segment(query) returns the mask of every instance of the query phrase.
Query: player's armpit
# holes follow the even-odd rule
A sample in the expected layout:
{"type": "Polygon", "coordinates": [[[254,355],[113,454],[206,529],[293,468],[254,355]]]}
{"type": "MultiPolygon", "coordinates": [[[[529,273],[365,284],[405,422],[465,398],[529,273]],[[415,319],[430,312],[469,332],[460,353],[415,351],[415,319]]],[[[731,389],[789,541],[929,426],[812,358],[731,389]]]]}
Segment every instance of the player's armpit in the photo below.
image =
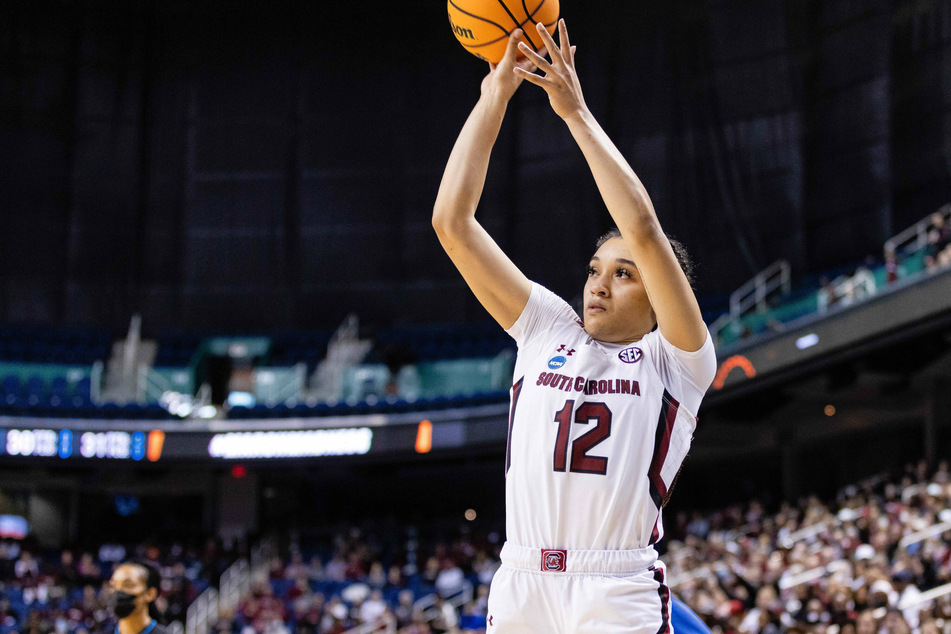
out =
{"type": "Polygon", "coordinates": [[[531,283],[477,221],[473,217],[443,216],[437,210],[433,217],[433,226],[443,247],[479,301],[496,321],[506,330],[512,327],[526,306],[531,293],[531,283]]]}

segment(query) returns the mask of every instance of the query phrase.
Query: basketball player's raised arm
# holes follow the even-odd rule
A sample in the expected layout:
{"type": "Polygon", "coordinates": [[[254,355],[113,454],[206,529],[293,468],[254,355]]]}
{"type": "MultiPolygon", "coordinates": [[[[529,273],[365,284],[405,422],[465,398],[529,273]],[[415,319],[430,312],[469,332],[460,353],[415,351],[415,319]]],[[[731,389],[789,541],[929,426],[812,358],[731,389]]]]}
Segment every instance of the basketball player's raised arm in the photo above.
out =
{"type": "Polygon", "coordinates": [[[559,48],[541,25],[537,29],[549,52],[551,62],[522,45],[522,51],[544,75],[534,74],[521,67],[514,68],[513,73],[545,89],[555,112],[566,122],[573,137],[584,154],[606,206],[631,251],[645,286],[661,332],[670,343],[683,350],[694,351],[702,348],[707,336],[707,331],[695,296],[660,225],[646,190],[624,157],[590,113],[585,103],[575,68],[574,49],[569,42],[564,20],[559,20],[559,48]]]}
{"type": "MultiPolygon", "coordinates": [[[[492,149],[496,141],[508,102],[522,80],[514,74],[517,39],[521,32],[517,30],[510,37],[505,55],[498,65],[491,65],[491,70],[482,83],[481,97],[464,125],[450,155],[436,198],[432,222],[441,244],[479,301],[503,328],[508,329],[515,323],[528,301],[531,290],[531,283],[475,219],[475,212],[481,197],[492,149]]],[[[529,63],[524,60],[519,63],[529,67],[529,63]]]]}

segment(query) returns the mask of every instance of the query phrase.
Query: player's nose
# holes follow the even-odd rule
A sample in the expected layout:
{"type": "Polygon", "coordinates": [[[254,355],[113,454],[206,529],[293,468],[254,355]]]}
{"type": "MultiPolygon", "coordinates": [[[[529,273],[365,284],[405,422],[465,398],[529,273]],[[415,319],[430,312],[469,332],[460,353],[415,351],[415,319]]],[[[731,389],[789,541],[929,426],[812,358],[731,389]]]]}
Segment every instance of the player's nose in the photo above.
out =
{"type": "Polygon", "coordinates": [[[590,292],[595,295],[602,296],[608,295],[608,289],[606,285],[600,279],[592,281],[590,288],[590,292]]]}

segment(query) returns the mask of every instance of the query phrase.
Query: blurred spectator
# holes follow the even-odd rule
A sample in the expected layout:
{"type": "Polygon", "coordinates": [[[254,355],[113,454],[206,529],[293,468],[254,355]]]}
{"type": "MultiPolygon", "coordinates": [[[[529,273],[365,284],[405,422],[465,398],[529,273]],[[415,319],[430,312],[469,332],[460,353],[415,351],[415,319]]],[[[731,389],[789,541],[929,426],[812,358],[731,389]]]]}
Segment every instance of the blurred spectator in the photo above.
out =
{"type": "MultiPolygon", "coordinates": [[[[111,544],[107,543],[100,546],[98,554],[98,561],[105,563],[117,563],[126,559],[126,549],[120,544],[111,544]]],[[[147,553],[145,559],[152,563],[157,563],[159,549],[155,549],[154,552],[147,553]]]]}
{"type": "Polygon", "coordinates": [[[909,570],[900,570],[892,576],[893,587],[895,588],[896,594],[894,605],[899,608],[903,605],[912,605],[901,612],[910,628],[917,629],[919,626],[919,616],[921,592],[915,585],[913,581],[913,573],[909,570]]]}
{"type": "Polygon", "coordinates": [[[77,569],[80,579],[85,583],[91,583],[101,578],[102,574],[100,566],[94,560],[92,555],[85,551],[81,556],[77,569]]]}
{"type": "Polygon", "coordinates": [[[449,597],[461,591],[465,580],[464,572],[451,560],[447,559],[443,564],[441,569],[436,578],[434,584],[438,594],[445,598],[449,597]]]}
{"type": "Polygon", "coordinates": [[[930,216],[931,226],[927,233],[924,261],[926,268],[931,271],[951,265],[951,225],[939,210],[930,216]]]}
{"type": "Polygon", "coordinates": [[[293,579],[295,580],[302,576],[308,576],[309,572],[309,567],[303,563],[302,555],[298,552],[294,552],[291,556],[291,560],[284,570],[284,579],[293,579]]]}
{"type": "Polygon", "coordinates": [[[363,623],[373,623],[382,618],[387,609],[387,605],[380,590],[374,590],[366,601],[364,601],[360,608],[360,618],[363,623]]]}
{"type": "Polygon", "coordinates": [[[322,581],[325,577],[325,573],[322,560],[316,555],[311,558],[308,568],[308,578],[313,582],[322,581]]]}
{"type": "Polygon", "coordinates": [[[17,579],[22,580],[28,580],[37,577],[39,573],[39,569],[37,563],[33,558],[29,551],[23,550],[19,558],[16,562],[14,568],[14,572],[17,579]]]}
{"type": "Polygon", "coordinates": [[[818,309],[821,312],[838,303],[840,298],[835,290],[835,285],[826,275],[820,276],[820,286],[817,297],[818,309]]]}
{"type": "Polygon", "coordinates": [[[432,621],[431,626],[432,631],[437,634],[454,634],[458,631],[459,619],[458,615],[454,607],[448,602],[437,595],[434,607],[437,614],[436,618],[432,621]]]}
{"type": "Polygon", "coordinates": [[[951,227],[940,211],[936,211],[931,215],[932,229],[938,233],[938,240],[937,244],[939,251],[951,244],[951,227]]]}
{"type": "Polygon", "coordinates": [[[378,588],[382,588],[387,582],[387,576],[380,561],[374,561],[370,566],[367,576],[367,582],[371,587],[378,588]]]}
{"type": "Polygon", "coordinates": [[[325,569],[326,579],[333,581],[342,582],[346,580],[347,576],[347,564],[339,553],[335,553],[331,561],[327,563],[325,569]]]}
{"type": "Polygon", "coordinates": [[[899,260],[894,248],[889,247],[885,249],[884,260],[885,260],[886,284],[894,283],[898,279],[900,266],[899,260]]]}
{"type": "Polygon", "coordinates": [[[414,596],[412,590],[401,590],[398,596],[398,604],[395,610],[398,626],[401,627],[409,626],[413,621],[415,615],[414,596]]]}

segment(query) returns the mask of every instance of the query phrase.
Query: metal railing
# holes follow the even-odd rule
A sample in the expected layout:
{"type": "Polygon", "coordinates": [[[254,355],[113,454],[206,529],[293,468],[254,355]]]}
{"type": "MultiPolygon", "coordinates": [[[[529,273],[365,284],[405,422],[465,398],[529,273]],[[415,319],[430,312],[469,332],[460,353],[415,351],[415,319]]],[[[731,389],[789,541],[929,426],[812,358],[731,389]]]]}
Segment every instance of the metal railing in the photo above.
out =
{"type": "Polygon", "coordinates": [[[792,548],[795,543],[812,537],[820,534],[829,528],[828,524],[824,522],[820,522],[798,530],[789,534],[781,539],[780,544],[782,547],[787,549],[792,548]]]}
{"type": "Polygon", "coordinates": [[[146,365],[142,365],[138,368],[136,386],[136,399],[138,403],[145,403],[150,400],[155,401],[160,401],[162,396],[167,392],[172,391],[176,391],[175,388],[169,380],[146,365]]]}
{"type": "Polygon", "coordinates": [[[216,622],[219,616],[218,595],[218,591],[213,587],[205,590],[188,608],[186,614],[185,630],[186,634],[206,634],[211,626],[216,622]]]}
{"type": "Polygon", "coordinates": [[[767,299],[778,290],[783,297],[791,292],[791,268],[787,260],[778,260],[765,268],[734,291],[730,296],[730,311],[710,323],[709,328],[712,336],[717,339],[723,330],[739,321],[746,314],[754,309],[759,312],[765,312],[768,308],[767,299]]]}
{"type": "Polygon", "coordinates": [[[103,381],[104,363],[100,360],[96,360],[92,366],[90,374],[90,399],[93,404],[99,405],[101,401],[102,385],[103,381]]]}
{"type": "Polygon", "coordinates": [[[291,370],[272,368],[261,368],[254,371],[254,389],[256,398],[268,406],[272,406],[294,402],[301,397],[306,385],[307,373],[307,367],[305,363],[297,363],[291,370]]]}
{"type": "Polygon", "coordinates": [[[868,269],[858,269],[853,276],[838,278],[831,283],[827,290],[820,290],[817,297],[817,305],[819,313],[824,313],[833,305],[846,306],[875,294],[877,287],[873,274],[868,269]]]}
{"type": "Polygon", "coordinates": [[[122,384],[123,388],[127,393],[131,393],[136,382],[135,370],[136,362],[138,357],[141,340],[141,314],[134,314],[130,320],[127,336],[123,346],[123,351],[121,372],[122,376],[122,384]]]}
{"type": "Polygon", "coordinates": [[[899,602],[898,609],[903,611],[910,608],[923,604],[937,598],[951,593],[951,583],[922,592],[918,597],[907,597],[899,602]]]}
{"type": "MultiPolygon", "coordinates": [[[[420,613],[428,624],[442,615],[435,606],[438,594],[433,593],[416,600],[414,604],[414,612],[420,613]]],[[[444,601],[458,611],[467,603],[472,601],[474,594],[471,582],[465,581],[458,592],[445,598],[444,601]]],[[[395,631],[387,624],[375,622],[361,625],[346,631],[342,634],[372,634],[380,632],[385,632],[389,633],[395,631]]]]}
{"type": "Polygon", "coordinates": [[[222,574],[219,585],[218,612],[233,610],[238,604],[242,597],[250,593],[251,585],[251,567],[247,560],[242,559],[236,562],[222,574]]]}
{"type": "Polygon", "coordinates": [[[243,597],[248,595],[251,589],[252,579],[267,578],[267,568],[272,548],[271,542],[265,538],[251,551],[250,561],[243,559],[237,561],[222,573],[219,583],[220,590],[213,588],[207,589],[187,608],[184,634],[206,634],[217,621],[222,612],[234,610],[243,597]]]}
{"type": "MultiPolygon", "coordinates": [[[[414,609],[422,614],[427,623],[441,616],[435,606],[438,595],[434,593],[420,598],[414,604],[414,609]]],[[[443,599],[455,609],[459,609],[465,604],[471,601],[473,597],[473,587],[471,582],[465,581],[458,592],[443,599]]]]}
{"type": "Polygon", "coordinates": [[[760,312],[764,312],[767,308],[766,300],[769,295],[778,289],[784,295],[790,294],[791,286],[791,269],[787,260],[777,260],[758,273],[732,293],[730,297],[730,314],[733,319],[737,319],[754,307],[760,312]]]}
{"type": "Polygon", "coordinates": [[[896,253],[900,249],[914,243],[914,250],[922,249],[926,244],[928,232],[932,228],[933,224],[930,217],[935,213],[940,213],[946,222],[951,222],[951,203],[947,203],[913,225],[897,234],[885,242],[883,247],[885,252],[892,251],[896,253]]]}
{"type": "Polygon", "coordinates": [[[899,542],[899,548],[906,548],[911,545],[929,538],[934,537],[951,530],[951,522],[943,522],[903,537],[899,542]]]}
{"type": "Polygon", "coordinates": [[[378,633],[393,634],[397,631],[395,625],[391,623],[381,623],[375,622],[361,625],[346,631],[342,634],[376,634],[378,633]]]}

